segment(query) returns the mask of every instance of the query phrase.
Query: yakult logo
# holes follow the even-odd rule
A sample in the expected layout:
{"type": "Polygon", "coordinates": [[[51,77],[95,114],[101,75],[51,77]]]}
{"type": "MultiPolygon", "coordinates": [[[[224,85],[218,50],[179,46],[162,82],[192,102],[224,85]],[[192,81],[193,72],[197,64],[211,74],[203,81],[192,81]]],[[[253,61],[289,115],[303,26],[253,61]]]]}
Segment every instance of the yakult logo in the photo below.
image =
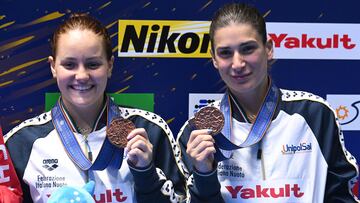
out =
{"type": "Polygon", "coordinates": [[[104,192],[106,193],[101,193],[97,195],[93,195],[94,199],[96,203],[100,203],[117,202],[124,202],[127,200],[127,196],[125,195],[124,194],[122,190],[118,188],[117,189],[111,190],[109,189],[104,192]]]}
{"type": "Polygon", "coordinates": [[[291,197],[300,198],[304,196],[304,192],[302,192],[300,186],[297,184],[285,184],[284,186],[280,187],[263,187],[262,185],[258,184],[253,188],[251,187],[244,187],[243,185],[233,186],[225,186],[225,187],[230,194],[233,199],[239,198],[246,199],[252,199],[259,198],[257,199],[268,198],[275,198],[273,199],[291,197]]]}
{"type": "Polygon", "coordinates": [[[356,24],[340,24],[318,23],[268,23],[266,24],[269,35],[273,42],[275,58],[280,59],[360,59],[359,53],[360,49],[358,45],[360,42],[360,37],[358,33],[360,32],[360,25],[356,24]]]}
{"type": "Polygon", "coordinates": [[[274,33],[269,33],[269,35],[273,41],[274,43],[274,47],[277,48],[283,46],[289,49],[300,48],[312,48],[325,49],[329,49],[333,48],[334,49],[342,47],[346,49],[352,49],[357,45],[351,42],[352,39],[346,34],[341,35],[335,34],[330,37],[319,37],[313,36],[306,34],[301,34],[301,37],[291,36],[285,33],[278,34],[274,33]]]}

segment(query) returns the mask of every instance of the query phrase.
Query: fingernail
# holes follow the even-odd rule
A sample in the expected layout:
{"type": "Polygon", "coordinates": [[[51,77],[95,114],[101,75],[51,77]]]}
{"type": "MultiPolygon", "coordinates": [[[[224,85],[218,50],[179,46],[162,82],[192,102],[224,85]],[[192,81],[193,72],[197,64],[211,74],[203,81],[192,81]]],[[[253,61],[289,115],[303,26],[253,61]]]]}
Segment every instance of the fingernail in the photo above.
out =
{"type": "Polygon", "coordinates": [[[213,130],[211,129],[207,129],[207,132],[208,134],[212,134],[213,130]]]}

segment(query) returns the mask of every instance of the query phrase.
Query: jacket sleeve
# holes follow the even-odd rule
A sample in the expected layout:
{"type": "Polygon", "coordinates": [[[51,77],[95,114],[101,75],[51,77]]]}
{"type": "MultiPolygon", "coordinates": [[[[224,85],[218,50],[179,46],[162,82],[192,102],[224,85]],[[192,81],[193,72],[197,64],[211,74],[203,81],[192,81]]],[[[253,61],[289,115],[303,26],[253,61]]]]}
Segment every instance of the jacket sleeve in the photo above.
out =
{"type": "Polygon", "coordinates": [[[188,175],[187,185],[188,191],[188,202],[195,203],[220,203],[224,202],[224,201],[221,195],[221,186],[218,179],[217,174],[217,170],[204,174],[198,172],[194,170],[192,163],[190,159],[186,153],[186,148],[188,140],[190,136],[191,130],[187,124],[180,130],[178,135],[177,140],[181,150],[182,160],[186,167],[189,172],[188,175]]]}
{"type": "Polygon", "coordinates": [[[352,188],[358,176],[358,169],[355,158],[346,150],[343,135],[338,121],[336,115],[330,107],[324,105],[319,108],[321,112],[316,112],[316,116],[314,115],[310,118],[315,119],[310,123],[316,124],[320,124],[320,126],[311,128],[314,130],[322,152],[325,159],[328,165],[328,169],[325,190],[324,202],[329,203],[342,203],[359,202],[352,192],[352,188]]]}
{"type": "Polygon", "coordinates": [[[9,153],[8,152],[4,143],[3,136],[0,127],[0,203],[21,203],[22,201],[22,197],[23,193],[20,184],[19,180],[16,173],[9,153]]]}
{"type": "MultiPolygon", "coordinates": [[[[172,133],[164,121],[159,123],[154,121],[150,122],[145,119],[136,119],[134,122],[137,127],[141,127],[145,129],[153,146],[153,160],[151,165],[145,168],[136,168],[130,165],[129,166],[134,178],[134,185],[137,201],[140,203],[158,202],[156,203],[181,202],[185,199],[185,179],[180,164],[180,150],[176,143],[172,133]],[[164,125],[160,124],[164,123],[164,125]]],[[[162,121],[162,119],[158,117],[162,121]]]]}
{"type": "Polygon", "coordinates": [[[344,145],[344,138],[342,132],[338,128],[334,129],[332,148],[329,153],[328,162],[328,170],[326,183],[325,192],[324,202],[334,203],[338,203],[345,202],[343,203],[355,202],[359,202],[352,192],[352,187],[353,187],[358,175],[358,167],[350,162],[356,160],[346,149],[344,145]]]}
{"type": "Polygon", "coordinates": [[[29,160],[29,158],[31,151],[33,140],[30,135],[34,135],[34,133],[30,134],[29,133],[33,131],[27,128],[19,131],[18,131],[6,140],[6,146],[12,159],[13,165],[16,172],[16,174],[20,182],[20,184],[22,192],[23,202],[32,202],[31,194],[30,193],[30,189],[28,185],[23,179],[25,171],[26,166],[29,160]]]}
{"type": "Polygon", "coordinates": [[[0,186],[0,203],[20,203],[22,202],[22,198],[21,194],[19,194],[16,190],[12,190],[11,188],[1,185],[0,186]]]}

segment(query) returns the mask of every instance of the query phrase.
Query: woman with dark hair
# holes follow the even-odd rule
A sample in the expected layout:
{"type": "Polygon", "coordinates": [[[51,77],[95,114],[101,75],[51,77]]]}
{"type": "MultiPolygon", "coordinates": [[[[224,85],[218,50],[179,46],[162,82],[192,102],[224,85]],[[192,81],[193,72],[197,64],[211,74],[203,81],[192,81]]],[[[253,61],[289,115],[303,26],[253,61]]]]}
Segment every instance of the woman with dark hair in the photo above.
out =
{"type": "Polygon", "coordinates": [[[53,36],[52,45],[53,54],[49,58],[52,75],[57,81],[61,96],[57,103],[50,112],[44,113],[17,126],[6,135],[6,144],[9,150],[22,185],[25,202],[47,202],[52,193],[63,186],[81,187],[88,182],[95,182],[93,198],[97,202],[180,202],[183,198],[185,185],[179,161],[179,150],[173,138],[172,133],[162,118],[150,112],[118,106],[105,93],[107,82],[111,75],[114,61],[110,38],[105,27],[97,20],[86,14],[74,14],[57,28],[53,36]]]}
{"type": "Polygon", "coordinates": [[[220,8],[215,14],[210,27],[211,50],[213,63],[227,87],[222,99],[204,108],[185,124],[180,131],[177,138],[182,150],[183,160],[190,172],[188,179],[189,197],[188,202],[258,202],[304,202],[309,203],[334,202],[357,202],[356,197],[352,194],[351,189],[356,179],[358,172],[355,160],[345,148],[343,135],[334,112],[322,98],[306,92],[280,89],[276,87],[269,74],[270,63],[273,58],[273,45],[271,39],[267,38],[265,23],[264,19],[257,9],[246,4],[232,3],[220,8]]]}

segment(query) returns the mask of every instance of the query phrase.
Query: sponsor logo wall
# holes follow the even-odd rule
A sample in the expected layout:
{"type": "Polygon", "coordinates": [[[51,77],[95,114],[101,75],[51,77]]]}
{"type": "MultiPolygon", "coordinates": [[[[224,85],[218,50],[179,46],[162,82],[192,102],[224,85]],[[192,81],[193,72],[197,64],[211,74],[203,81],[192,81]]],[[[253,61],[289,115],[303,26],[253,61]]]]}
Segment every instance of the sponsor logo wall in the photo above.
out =
{"type": "MultiPolygon", "coordinates": [[[[339,123],[344,131],[360,131],[360,95],[328,94],[326,98],[332,108],[335,112],[338,118],[339,123]]],[[[189,107],[188,118],[192,117],[199,109],[217,100],[221,100],[223,94],[211,93],[189,93],[189,107]]]]}
{"type": "Polygon", "coordinates": [[[209,51],[209,43],[210,39],[208,33],[209,21],[183,21],[143,20],[119,20],[119,44],[118,57],[169,57],[192,58],[205,58],[210,56],[209,51]]]}
{"type": "Polygon", "coordinates": [[[336,113],[342,128],[342,130],[356,131],[360,130],[360,119],[359,115],[360,105],[360,95],[338,95],[331,94],[327,95],[327,100],[335,111],[336,113]]]}
{"type": "Polygon", "coordinates": [[[200,109],[205,106],[217,100],[221,100],[221,99],[223,95],[214,93],[213,94],[205,93],[190,93],[189,96],[189,105],[188,118],[190,118],[200,109]]]}
{"type": "MultiPolygon", "coordinates": [[[[118,57],[148,57],[193,58],[210,58],[210,40],[208,32],[210,21],[201,21],[139,20],[119,20],[119,44],[118,57]]],[[[275,58],[280,59],[360,59],[360,49],[358,45],[360,42],[360,25],[356,24],[340,24],[300,23],[279,23],[269,22],[266,24],[269,37],[273,40],[275,58]]]]}
{"type": "Polygon", "coordinates": [[[360,59],[359,51],[360,37],[358,34],[360,30],[360,25],[356,24],[348,24],[300,23],[267,23],[268,34],[273,41],[275,49],[275,58],[282,59],[332,59],[330,60],[339,59],[360,59]]]}

